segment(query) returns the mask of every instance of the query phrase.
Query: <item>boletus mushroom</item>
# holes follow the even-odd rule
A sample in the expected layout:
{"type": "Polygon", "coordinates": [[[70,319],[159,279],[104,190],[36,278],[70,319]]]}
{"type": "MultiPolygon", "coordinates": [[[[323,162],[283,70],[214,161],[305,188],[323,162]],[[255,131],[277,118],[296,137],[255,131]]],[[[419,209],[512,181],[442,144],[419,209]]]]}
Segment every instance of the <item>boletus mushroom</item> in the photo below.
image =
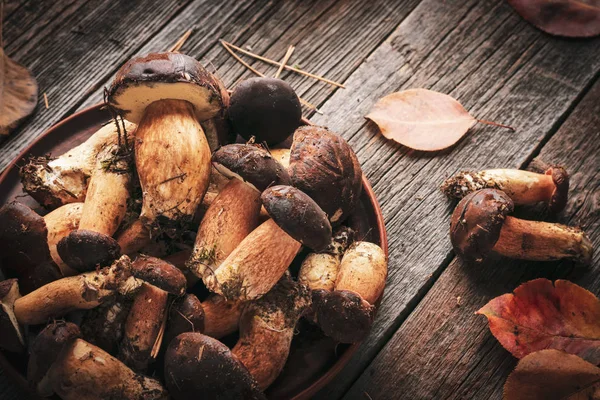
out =
{"type": "Polygon", "coordinates": [[[165,356],[165,380],[170,396],[175,400],[192,400],[203,398],[217,400],[262,400],[266,398],[246,368],[232,353],[227,346],[215,339],[197,332],[188,332],[180,335],[173,339],[167,349],[165,356]]]}
{"type": "Polygon", "coordinates": [[[310,291],[305,286],[293,281],[287,272],[276,285],[264,296],[247,304],[240,319],[240,338],[231,351],[247,369],[257,382],[260,389],[264,390],[271,385],[281,372],[287,360],[297,321],[310,307],[311,302],[310,291]]]}
{"type": "Polygon", "coordinates": [[[373,323],[375,309],[374,305],[383,292],[387,275],[387,260],[385,254],[381,248],[375,244],[367,242],[359,241],[351,245],[343,256],[336,279],[334,290],[330,291],[321,289],[313,291],[314,307],[318,324],[326,335],[341,343],[354,343],[359,342],[367,336],[373,323]]]}
{"type": "Polygon", "coordinates": [[[258,143],[266,142],[270,146],[284,141],[301,123],[302,112],[299,98],[289,84],[280,79],[265,77],[259,77],[244,80],[235,87],[232,93],[228,116],[234,131],[247,140],[254,136],[258,143]]]}
{"type": "Polygon", "coordinates": [[[96,169],[98,155],[104,148],[119,144],[119,138],[127,134],[132,138],[135,131],[135,125],[126,121],[119,125],[109,123],[102,127],[83,143],[54,159],[45,156],[39,157],[31,157],[19,171],[24,190],[39,203],[45,207],[55,208],[65,204],[84,201],[86,196],[89,181],[92,174],[96,169]]]}
{"type": "Polygon", "coordinates": [[[151,229],[176,235],[178,230],[191,222],[209,184],[211,148],[200,123],[222,114],[228,95],[220,82],[192,57],[177,53],[156,53],[131,59],[119,71],[108,93],[108,104],[126,119],[138,124],[135,142],[135,161],[141,187],[144,195],[140,218],[151,229]]]}
{"type": "Polygon", "coordinates": [[[173,303],[170,309],[168,318],[167,327],[164,336],[164,343],[168,344],[176,337],[183,333],[190,332],[198,332],[203,333],[204,329],[204,323],[205,315],[204,310],[200,301],[194,294],[189,293],[184,296],[173,303]]]}
{"type": "Polygon", "coordinates": [[[240,317],[242,311],[246,303],[239,301],[229,301],[220,295],[212,293],[202,302],[202,306],[204,313],[204,328],[203,333],[214,338],[218,339],[228,335],[238,330],[240,317]]]}
{"type": "Polygon", "coordinates": [[[442,184],[441,189],[447,196],[454,198],[461,199],[470,193],[486,188],[499,189],[506,193],[516,205],[524,205],[545,202],[551,212],[557,213],[564,209],[568,199],[569,183],[569,176],[565,169],[559,166],[551,166],[543,174],[515,169],[491,169],[478,172],[464,171],[447,180],[442,184]]]}
{"type": "Polygon", "coordinates": [[[20,296],[19,288],[17,279],[11,279],[0,282],[0,348],[13,352],[23,352],[25,343],[23,332],[14,312],[14,303],[20,296]]]}
{"type": "Polygon", "coordinates": [[[359,200],[362,187],[362,172],[357,158],[352,149],[344,139],[322,127],[314,126],[304,126],[296,129],[290,153],[290,158],[288,171],[293,185],[311,197],[323,210],[327,214],[332,225],[339,225],[352,212],[359,200]]]}
{"type": "Polygon", "coordinates": [[[466,195],[457,205],[452,215],[450,235],[453,246],[457,254],[467,261],[472,262],[482,262],[488,253],[493,252],[511,258],[542,261],[565,259],[572,259],[586,264],[591,261],[593,251],[591,242],[584,232],[579,229],[559,224],[519,219],[509,215],[514,209],[514,202],[505,192],[495,189],[483,189],[466,195]]]}

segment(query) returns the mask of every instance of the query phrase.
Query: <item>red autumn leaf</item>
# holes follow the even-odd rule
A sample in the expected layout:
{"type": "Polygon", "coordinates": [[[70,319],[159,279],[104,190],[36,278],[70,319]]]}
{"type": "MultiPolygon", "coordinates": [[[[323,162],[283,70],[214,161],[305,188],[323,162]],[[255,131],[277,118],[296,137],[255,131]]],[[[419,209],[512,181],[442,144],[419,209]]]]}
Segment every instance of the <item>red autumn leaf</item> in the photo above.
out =
{"type": "Polygon", "coordinates": [[[508,378],[504,387],[504,400],[555,399],[586,399],[596,400],[600,399],[600,369],[576,356],[556,350],[543,350],[531,354],[521,359],[515,369],[508,378]]]}
{"type": "Polygon", "coordinates": [[[589,37],[600,35],[600,0],[508,0],[508,3],[526,20],[538,28],[545,32],[553,35],[571,37],[589,37]]]}
{"type": "Polygon", "coordinates": [[[380,99],[365,118],[369,119],[376,123],[384,136],[410,148],[423,151],[437,151],[450,147],[460,140],[472,126],[479,122],[510,128],[496,123],[478,120],[469,114],[460,103],[448,95],[425,89],[410,89],[405,91],[395,92],[380,99]]]}
{"type": "Polygon", "coordinates": [[[592,293],[569,281],[557,280],[554,284],[546,279],[537,279],[522,284],[511,293],[500,296],[492,300],[476,313],[487,316],[491,332],[501,344],[517,358],[521,358],[533,352],[544,349],[556,349],[577,355],[594,364],[600,364],[600,301],[592,293]]]}

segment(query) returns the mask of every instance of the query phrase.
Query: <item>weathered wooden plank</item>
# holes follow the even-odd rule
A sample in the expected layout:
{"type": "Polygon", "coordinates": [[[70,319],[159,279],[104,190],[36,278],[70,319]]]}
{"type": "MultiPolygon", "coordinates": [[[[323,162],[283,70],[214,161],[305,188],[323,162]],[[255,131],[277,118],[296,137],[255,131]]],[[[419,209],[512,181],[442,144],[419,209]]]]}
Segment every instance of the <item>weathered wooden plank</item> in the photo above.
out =
{"type": "Polygon", "coordinates": [[[451,247],[447,237],[448,217],[451,207],[437,187],[442,180],[460,169],[522,164],[545,136],[554,130],[579,94],[591,81],[600,67],[600,40],[568,41],[549,37],[526,24],[505,3],[493,1],[426,1],[422,2],[402,23],[393,35],[346,81],[347,90],[336,92],[322,108],[326,115],[313,117],[313,121],[326,125],[348,138],[358,154],[364,169],[373,184],[382,206],[390,239],[390,271],[384,299],[371,335],[348,365],[333,383],[320,394],[320,398],[339,398],[376,355],[450,261],[451,247]],[[454,95],[476,116],[514,125],[518,131],[513,133],[479,125],[453,149],[433,155],[412,151],[381,138],[373,124],[365,122],[363,117],[379,97],[397,90],[411,87],[431,88],[454,95]]]}
{"type": "MultiPolygon", "coordinates": [[[[468,266],[456,259],[447,268],[422,301],[348,393],[347,398],[358,398],[365,391],[374,399],[392,398],[391,394],[402,393],[403,397],[414,399],[445,398],[460,399],[467,398],[500,399],[504,382],[517,361],[488,332],[486,319],[473,313],[492,298],[511,291],[521,283],[539,277],[570,279],[596,294],[600,294],[600,276],[596,273],[600,262],[600,253],[596,252],[591,269],[574,269],[572,263],[536,263],[516,262],[498,258],[479,267],[468,266]]],[[[567,208],[558,218],[559,222],[581,226],[589,235],[597,250],[600,246],[600,133],[597,128],[600,123],[600,82],[599,80],[559,130],[543,148],[538,158],[546,162],[564,164],[571,173],[571,192],[567,208]]],[[[528,212],[527,217],[539,217],[539,214],[528,212]]]]}

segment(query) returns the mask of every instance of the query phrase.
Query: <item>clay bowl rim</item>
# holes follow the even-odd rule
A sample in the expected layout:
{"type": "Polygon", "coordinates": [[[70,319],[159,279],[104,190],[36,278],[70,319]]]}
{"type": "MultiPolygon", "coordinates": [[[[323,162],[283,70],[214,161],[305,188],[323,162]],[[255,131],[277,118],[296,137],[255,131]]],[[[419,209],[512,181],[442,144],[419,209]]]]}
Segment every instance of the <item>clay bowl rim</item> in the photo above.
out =
{"type": "MultiPolygon", "coordinates": [[[[329,369],[309,386],[294,396],[289,400],[304,400],[310,398],[334,379],[360,347],[361,343],[355,343],[350,346],[335,362],[329,369]]],[[[105,105],[101,103],[96,105],[88,107],[69,116],[61,120],[49,128],[43,133],[38,136],[25,148],[20,152],[18,156],[6,166],[0,177],[0,184],[4,181],[12,170],[17,166],[16,164],[25,158],[38,143],[41,140],[66,124],[75,119],[85,117],[85,114],[99,110],[105,105]]],[[[378,239],[387,259],[388,255],[388,241],[382,212],[374,192],[370,183],[363,173],[362,180],[362,185],[374,213],[376,220],[378,239]]],[[[0,352],[0,365],[9,378],[27,392],[39,398],[31,389],[28,384],[25,377],[8,361],[3,352],[0,352]]],[[[303,117],[302,122],[307,125],[314,125],[303,117]]],[[[383,292],[377,302],[379,305],[383,296],[383,292]]]]}

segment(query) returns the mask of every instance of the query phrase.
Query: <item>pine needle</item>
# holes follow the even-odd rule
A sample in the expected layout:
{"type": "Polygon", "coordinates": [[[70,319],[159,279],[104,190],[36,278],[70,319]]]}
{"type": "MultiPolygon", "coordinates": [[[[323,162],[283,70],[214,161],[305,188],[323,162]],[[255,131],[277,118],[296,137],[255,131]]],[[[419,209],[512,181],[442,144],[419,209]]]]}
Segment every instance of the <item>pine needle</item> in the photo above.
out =
{"type": "Polygon", "coordinates": [[[46,92],[44,92],[43,95],[45,107],[47,109],[49,109],[49,105],[48,98],[46,92]]]}
{"type": "Polygon", "coordinates": [[[193,30],[189,28],[177,41],[168,51],[169,52],[179,52],[179,51],[183,45],[190,36],[193,30]]]}
{"type": "Polygon", "coordinates": [[[280,75],[286,65],[288,61],[295,49],[295,47],[291,45],[290,45],[275,75],[274,78],[278,79],[280,75]]]}

